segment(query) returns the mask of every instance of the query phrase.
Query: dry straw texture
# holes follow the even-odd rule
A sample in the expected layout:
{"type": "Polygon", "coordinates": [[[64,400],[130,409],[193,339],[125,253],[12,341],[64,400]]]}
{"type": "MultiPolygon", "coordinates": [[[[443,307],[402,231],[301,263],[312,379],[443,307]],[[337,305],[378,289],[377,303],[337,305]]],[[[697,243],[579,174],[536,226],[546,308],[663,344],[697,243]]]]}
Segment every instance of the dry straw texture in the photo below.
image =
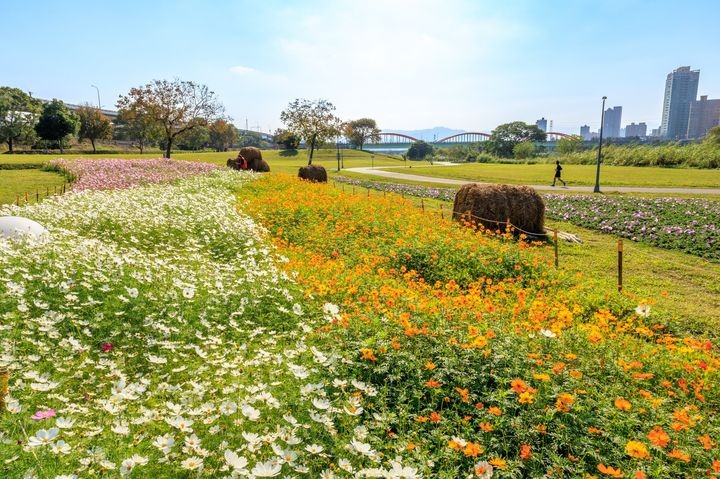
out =
{"type": "Polygon", "coordinates": [[[299,178],[307,180],[314,182],[318,182],[327,183],[327,173],[324,167],[319,165],[309,165],[300,168],[298,174],[299,178]]]}
{"type": "Polygon", "coordinates": [[[457,220],[466,219],[468,211],[473,215],[472,220],[491,230],[499,229],[504,230],[506,226],[505,222],[509,220],[514,227],[529,233],[543,233],[545,206],[541,196],[533,189],[527,186],[466,184],[460,188],[455,197],[453,219],[457,220]]]}

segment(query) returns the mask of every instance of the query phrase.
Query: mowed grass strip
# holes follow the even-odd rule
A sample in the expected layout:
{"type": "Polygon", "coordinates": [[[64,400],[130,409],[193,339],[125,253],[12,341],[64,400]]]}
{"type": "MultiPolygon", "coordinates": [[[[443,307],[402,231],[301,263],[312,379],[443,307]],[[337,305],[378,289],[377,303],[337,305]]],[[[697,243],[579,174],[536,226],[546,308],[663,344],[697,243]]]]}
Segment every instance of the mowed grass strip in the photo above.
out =
{"type": "Polygon", "coordinates": [[[40,200],[47,196],[48,191],[52,195],[55,188],[62,188],[62,185],[67,181],[65,177],[59,173],[34,169],[26,169],[22,170],[0,170],[0,204],[15,203],[19,194],[21,197],[21,204],[25,203],[25,193],[28,193],[28,198],[30,203],[36,202],[36,194],[40,195],[40,200]]]}
{"type": "MultiPolygon", "coordinates": [[[[435,166],[431,168],[393,168],[388,171],[431,177],[466,180],[470,182],[547,185],[551,185],[554,174],[554,164],[509,164],[471,163],[448,166],[435,166]]],[[[601,186],[672,187],[703,188],[720,188],[720,170],[710,170],[700,169],[611,166],[601,166],[600,181],[601,186]]],[[[563,165],[562,178],[571,186],[591,186],[595,184],[596,166],[590,165],[563,165]]]]}

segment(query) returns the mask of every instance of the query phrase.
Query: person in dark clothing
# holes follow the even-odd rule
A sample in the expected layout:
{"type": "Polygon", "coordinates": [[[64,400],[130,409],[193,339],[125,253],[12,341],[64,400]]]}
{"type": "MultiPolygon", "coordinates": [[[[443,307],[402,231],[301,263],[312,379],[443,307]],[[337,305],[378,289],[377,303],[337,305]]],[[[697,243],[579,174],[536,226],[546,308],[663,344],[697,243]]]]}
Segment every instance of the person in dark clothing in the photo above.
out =
{"type": "Polygon", "coordinates": [[[566,182],[561,178],[561,174],[562,168],[559,161],[560,160],[556,160],[555,176],[554,177],[553,182],[551,186],[555,187],[557,179],[563,183],[563,186],[566,186],[566,182]]]}

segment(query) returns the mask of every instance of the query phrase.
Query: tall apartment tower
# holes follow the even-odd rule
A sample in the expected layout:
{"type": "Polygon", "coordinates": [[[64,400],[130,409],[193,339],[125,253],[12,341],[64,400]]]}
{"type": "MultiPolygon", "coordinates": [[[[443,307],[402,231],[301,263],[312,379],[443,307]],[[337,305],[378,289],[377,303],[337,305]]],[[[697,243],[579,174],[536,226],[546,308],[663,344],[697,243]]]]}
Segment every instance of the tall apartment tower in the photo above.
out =
{"type": "Polygon", "coordinates": [[[702,95],[699,100],[691,102],[690,107],[689,120],[688,125],[687,138],[694,139],[706,137],[707,131],[716,126],[720,126],[720,99],[714,99],[708,100],[707,95],[702,95]]]}
{"type": "Polygon", "coordinates": [[[545,132],[547,132],[548,131],[547,126],[547,121],[543,116],[542,118],[536,121],[536,126],[541,130],[545,132]]]}
{"type": "Polygon", "coordinates": [[[625,137],[630,138],[634,137],[645,138],[647,135],[647,127],[646,123],[642,122],[638,124],[633,123],[625,126],[625,137]]]}
{"type": "Polygon", "coordinates": [[[660,132],[661,137],[673,139],[679,139],[686,138],[688,130],[689,120],[690,104],[696,100],[700,70],[691,70],[689,66],[684,66],[676,69],[667,75],[660,132]]]}
{"type": "Polygon", "coordinates": [[[620,133],[622,112],[622,106],[615,106],[614,108],[610,108],[605,111],[603,126],[603,136],[606,138],[616,138],[620,137],[620,133]]]}
{"type": "Polygon", "coordinates": [[[590,131],[590,127],[587,125],[582,125],[580,128],[580,135],[583,139],[585,141],[589,141],[593,138],[590,131]]]}

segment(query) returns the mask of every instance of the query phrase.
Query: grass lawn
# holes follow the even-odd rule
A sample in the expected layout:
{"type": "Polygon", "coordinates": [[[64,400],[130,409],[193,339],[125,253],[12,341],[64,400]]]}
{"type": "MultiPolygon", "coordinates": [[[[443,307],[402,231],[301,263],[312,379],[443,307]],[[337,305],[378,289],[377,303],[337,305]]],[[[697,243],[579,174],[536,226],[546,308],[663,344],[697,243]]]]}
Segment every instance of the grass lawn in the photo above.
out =
{"type": "MultiPolygon", "coordinates": [[[[431,168],[407,168],[401,167],[388,170],[397,172],[431,177],[461,179],[471,181],[516,184],[530,184],[551,185],[554,173],[554,164],[486,164],[471,163],[452,166],[439,166],[431,168]]],[[[611,166],[601,166],[600,185],[613,186],[661,187],[689,187],[716,188],[720,187],[720,170],[611,166]]],[[[591,186],[595,184],[596,167],[592,165],[564,165],[563,178],[570,186],[591,186]]]]}
{"type": "Polygon", "coordinates": [[[61,187],[66,181],[64,176],[54,172],[44,171],[36,169],[27,169],[23,170],[0,170],[0,204],[16,202],[17,195],[22,195],[21,202],[24,202],[24,195],[27,191],[30,204],[36,202],[36,193],[39,192],[41,201],[47,195],[48,191],[52,195],[54,187],[61,187]]]}

